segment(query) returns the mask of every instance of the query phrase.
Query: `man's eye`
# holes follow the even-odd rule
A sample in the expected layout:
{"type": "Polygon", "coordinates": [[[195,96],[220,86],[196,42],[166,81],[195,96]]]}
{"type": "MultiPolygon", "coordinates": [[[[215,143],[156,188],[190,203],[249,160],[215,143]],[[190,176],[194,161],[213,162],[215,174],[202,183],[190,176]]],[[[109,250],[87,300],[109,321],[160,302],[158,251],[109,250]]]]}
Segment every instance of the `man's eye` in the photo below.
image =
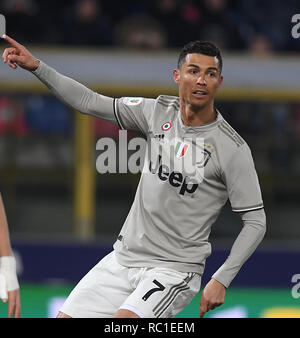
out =
{"type": "Polygon", "coordinates": [[[215,77],[217,75],[215,73],[211,72],[209,74],[210,77],[215,77]]]}

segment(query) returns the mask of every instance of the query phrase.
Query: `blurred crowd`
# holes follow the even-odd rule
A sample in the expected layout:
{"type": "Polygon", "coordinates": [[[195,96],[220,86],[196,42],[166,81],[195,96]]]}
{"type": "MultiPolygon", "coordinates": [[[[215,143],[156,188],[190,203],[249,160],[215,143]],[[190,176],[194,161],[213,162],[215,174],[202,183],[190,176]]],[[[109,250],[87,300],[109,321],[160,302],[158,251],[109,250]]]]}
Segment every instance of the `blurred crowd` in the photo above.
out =
{"type": "Polygon", "coordinates": [[[189,41],[199,39],[212,41],[225,51],[246,51],[252,53],[265,55],[274,52],[291,52],[300,51],[300,39],[293,39],[291,35],[293,24],[291,20],[293,15],[300,12],[300,5],[299,0],[192,0],[76,0],[1,0],[0,7],[0,13],[5,15],[7,22],[7,33],[23,43],[38,44],[105,46],[127,47],[156,49],[163,48],[177,48],[189,41]]]}

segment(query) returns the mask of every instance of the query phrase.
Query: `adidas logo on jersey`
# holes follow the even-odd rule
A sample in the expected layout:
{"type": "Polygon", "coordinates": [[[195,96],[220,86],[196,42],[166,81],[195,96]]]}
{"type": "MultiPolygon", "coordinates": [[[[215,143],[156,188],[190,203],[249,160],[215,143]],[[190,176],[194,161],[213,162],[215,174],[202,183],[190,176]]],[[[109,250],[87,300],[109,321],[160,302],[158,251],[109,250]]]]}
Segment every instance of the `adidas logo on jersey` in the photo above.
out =
{"type": "Polygon", "coordinates": [[[154,169],[151,160],[149,163],[149,170],[151,174],[157,174],[160,180],[163,181],[168,181],[170,185],[176,188],[179,188],[179,194],[181,195],[185,195],[185,193],[193,194],[196,190],[197,189],[199,184],[198,185],[197,181],[188,176],[184,177],[182,173],[175,171],[170,172],[168,167],[166,165],[162,164],[161,163],[162,157],[160,154],[158,157],[158,161],[154,169]]]}
{"type": "Polygon", "coordinates": [[[153,134],[153,138],[159,140],[160,141],[164,139],[165,135],[163,134],[153,134]]]}

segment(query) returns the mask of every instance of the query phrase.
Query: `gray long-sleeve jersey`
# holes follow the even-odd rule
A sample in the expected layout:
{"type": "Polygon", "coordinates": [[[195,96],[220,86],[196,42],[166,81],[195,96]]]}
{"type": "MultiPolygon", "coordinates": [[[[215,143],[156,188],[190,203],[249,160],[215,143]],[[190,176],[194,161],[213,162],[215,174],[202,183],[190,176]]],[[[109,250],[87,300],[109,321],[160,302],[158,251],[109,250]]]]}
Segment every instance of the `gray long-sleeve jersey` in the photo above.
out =
{"type": "Polygon", "coordinates": [[[211,228],[228,198],[234,212],[240,213],[243,222],[243,226],[233,245],[229,256],[222,266],[216,271],[212,277],[228,287],[244,263],[254,251],[264,236],[266,228],[266,222],[261,193],[259,184],[250,149],[246,143],[224,119],[218,111],[216,121],[206,125],[189,127],[182,122],[178,97],[160,95],[157,99],[137,98],[124,98],[114,99],[96,93],[75,81],[60,74],[52,68],[41,62],[37,70],[33,72],[57,97],[78,111],[95,116],[118,125],[123,129],[140,130],[151,140],[155,139],[157,147],[153,146],[149,156],[149,148],[146,153],[143,170],[133,204],[114,246],[117,258],[120,264],[133,267],[150,267],[159,266],[186,272],[203,273],[206,258],[212,253],[209,238],[211,228]],[[181,171],[175,168],[192,153],[196,146],[200,149],[201,159],[195,164],[196,174],[187,174],[183,166],[181,171]],[[169,167],[163,163],[162,154],[171,150],[173,154],[169,167]],[[194,140],[203,140],[199,144],[194,140]]]}

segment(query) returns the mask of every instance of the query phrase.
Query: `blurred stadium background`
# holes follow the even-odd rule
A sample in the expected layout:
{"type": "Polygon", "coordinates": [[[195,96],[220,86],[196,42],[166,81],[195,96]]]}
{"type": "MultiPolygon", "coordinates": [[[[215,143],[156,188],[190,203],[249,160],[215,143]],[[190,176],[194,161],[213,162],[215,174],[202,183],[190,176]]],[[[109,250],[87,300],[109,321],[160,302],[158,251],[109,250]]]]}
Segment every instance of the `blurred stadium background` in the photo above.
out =
{"type": "MultiPolygon", "coordinates": [[[[215,105],[250,145],[260,180],[267,214],[268,228],[264,242],[245,265],[228,290],[225,304],[208,315],[223,317],[300,317],[300,289],[291,278],[300,273],[300,120],[300,40],[292,37],[292,16],[300,11],[299,0],[259,0],[205,0],[111,1],[80,0],[76,1],[0,0],[0,13],[5,15],[7,22],[7,34],[26,46],[39,58],[63,73],[106,95],[117,97],[126,96],[155,97],[160,94],[177,95],[176,87],[171,78],[172,69],[176,67],[177,55],[183,44],[194,39],[212,40],[222,49],[224,56],[224,84],[215,105]]],[[[96,170],[96,141],[105,135],[118,139],[118,128],[90,117],[84,117],[58,101],[31,74],[19,69],[14,71],[1,63],[0,68],[0,186],[8,218],[13,248],[17,259],[21,292],[23,317],[53,317],[59,305],[82,276],[100,259],[109,252],[133,201],[139,174],[99,174],[96,170]]],[[[203,286],[224,260],[241,226],[240,221],[227,204],[210,234],[214,253],[207,261],[203,286]]],[[[199,313],[199,295],[178,317],[197,317],[199,313]]],[[[6,305],[0,304],[0,317],[6,316],[6,305]]],[[[1,41],[1,51],[7,46],[1,41]]]]}

